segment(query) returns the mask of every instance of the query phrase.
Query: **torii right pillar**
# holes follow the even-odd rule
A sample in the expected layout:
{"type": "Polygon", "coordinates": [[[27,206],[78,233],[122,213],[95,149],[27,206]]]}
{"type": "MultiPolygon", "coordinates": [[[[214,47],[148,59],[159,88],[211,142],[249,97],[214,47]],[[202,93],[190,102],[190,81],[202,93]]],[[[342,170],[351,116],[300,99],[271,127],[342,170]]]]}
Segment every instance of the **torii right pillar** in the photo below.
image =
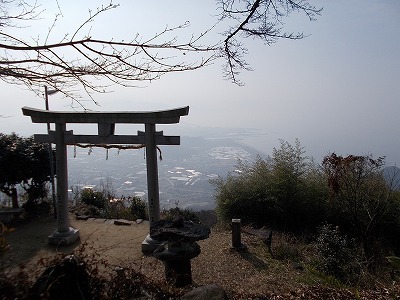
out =
{"type": "MultiPolygon", "coordinates": [[[[146,156],[147,178],[148,200],[149,223],[150,227],[156,222],[160,219],[159,191],[158,173],[157,158],[157,152],[156,129],[155,124],[151,124],[145,123],[145,136],[146,156]]],[[[151,238],[150,233],[142,243],[142,252],[145,254],[151,254],[160,246],[161,242],[151,238]]]]}
{"type": "MultiPolygon", "coordinates": [[[[156,124],[150,123],[145,123],[145,137],[146,155],[147,177],[148,199],[149,225],[151,226],[160,219],[159,189],[158,175],[157,156],[157,138],[169,138],[163,136],[161,132],[156,132],[156,124]]],[[[162,242],[152,239],[149,233],[142,243],[142,252],[146,254],[151,254],[159,247],[162,242]]],[[[188,106],[185,114],[187,115],[188,111],[188,106]]]]}
{"type": "Polygon", "coordinates": [[[145,124],[145,136],[146,154],[147,176],[148,193],[149,217],[150,226],[155,222],[160,219],[159,191],[158,177],[157,154],[156,141],[155,136],[156,132],[155,128],[155,124],[145,124]]]}

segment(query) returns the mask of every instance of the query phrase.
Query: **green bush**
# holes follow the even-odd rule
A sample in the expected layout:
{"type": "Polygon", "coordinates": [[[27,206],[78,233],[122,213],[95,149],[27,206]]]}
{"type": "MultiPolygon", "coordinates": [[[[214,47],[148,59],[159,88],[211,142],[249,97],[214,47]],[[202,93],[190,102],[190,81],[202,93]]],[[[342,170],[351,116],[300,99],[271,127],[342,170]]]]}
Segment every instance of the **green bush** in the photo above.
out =
{"type": "Polygon", "coordinates": [[[136,219],[148,219],[148,210],[146,202],[139,197],[135,196],[129,198],[131,202],[129,209],[135,220],[136,219]]]}
{"type": "Polygon", "coordinates": [[[318,234],[316,241],[317,254],[318,258],[317,265],[319,270],[328,275],[331,275],[340,280],[350,280],[352,276],[356,277],[359,272],[357,269],[358,264],[356,262],[354,252],[355,252],[355,248],[350,242],[346,235],[340,233],[339,228],[330,224],[326,224],[319,227],[318,234]]]}
{"type": "Polygon", "coordinates": [[[243,223],[253,223],[261,226],[265,223],[273,223],[274,214],[276,207],[273,203],[274,199],[267,198],[267,195],[263,195],[256,190],[254,186],[241,189],[240,187],[245,185],[243,178],[238,179],[230,177],[225,181],[221,181],[218,183],[214,182],[214,184],[219,184],[221,188],[217,200],[217,213],[219,218],[228,222],[233,218],[237,218],[241,219],[243,223]]]}
{"type": "Polygon", "coordinates": [[[302,242],[301,244],[298,239],[294,236],[289,234],[282,234],[279,237],[275,235],[273,239],[273,243],[272,254],[274,259],[285,261],[289,261],[298,263],[302,261],[304,257],[302,242]]]}
{"type": "Polygon", "coordinates": [[[77,203],[73,208],[75,215],[84,215],[92,217],[100,217],[101,215],[101,210],[98,208],[92,205],[88,205],[84,203],[77,203]]]}
{"type": "Polygon", "coordinates": [[[200,210],[202,211],[198,211],[194,212],[195,214],[198,218],[201,224],[209,228],[211,228],[215,226],[218,223],[217,216],[214,210],[200,210]]]}
{"type": "Polygon", "coordinates": [[[40,201],[38,200],[32,201],[28,201],[23,205],[24,211],[24,216],[29,218],[30,217],[40,217],[50,215],[52,210],[53,209],[52,204],[49,200],[44,200],[44,199],[40,201]]]}
{"type": "Polygon", "coordinates": [[[196,213],[188,209],[182,209],[178,207],[177,207],[166,210],[167,209],[163,209],[161,213],[161,217],[162,219],[171,220],[177,217],[181,217],[186,221],[191,221],[195,223],[200,223],[200,221],[196,213]]]}
{"type": "Polygon", "coordinates": [[[92,189],[87,188],[82,190],[80,194],[81,202],[86,204],[88,205],[92,205],[99,209],[105,209],[107,201],[107,199],[103,193],[92,189]]]}
{"type": "Polygon", "coordinates": [[[304,151],[297,139],[294,147],[283,140],[279,149],[274,148],[272,157],[265,159],[258,157],[252,164],[239,161],[236,172],[229,173],[226,179],[220,178],[211,181],[215,188],[216,208],[219,219],[223,221],[229,221],[233,218],[241,218],[243,223],[251,223],[256,226],[268,226],[283,230],[300,231],[310,228],[315,228],[325,217],[325,204],[328,193],[321,170],[311,159],[304,155],[304,151]]]}
{"type": "Polygon", "coordinates": [[[77,214],[83,214],[97,217],[115,219],[137,220],[138,219],[148,219],[147,204],[140,198],[135,196],[121,199],[114,199],[113,201],[109,201],[103,192],[95,191],[91,189],[85,189],[80,192],[81,198],[81,203],[75,206],[75,210],[77,214]],[[128,206],[125,206],[127,201],[128,206]]]}
{"type": "Polygon", "coordinates": [[[400,191],[392,191],[392,200],[389,207],[387,209],[384,216],[383,221],[380,225],[379,235],[385,238],[385,246],[386,246],[393,250],[393,253],[398,256],[400,256],[400,191]]]}
{"type": "Polygon", "coordinates": [[[103,213],[103,218],[116,219],[135,220],[137,220],[136,219],[131,212],[131,210],[127,207],[125,207],[122,201],[115,201],[113,202],[109,202],[106,209],[102,211],[103,213]]]}
{"type": "Polygon", "coordinates": [[[366,260],[371,262],[371,268],[375,263],[379,265],[384,245],[389,243],[395,239],[395,233],[398,233],[400,225],[399,194],[394,191],[387,179],[383,176],[382,169],[384,165],[384,158],[382,157],[375,159],[370,155],[365,156],[349,155],[345,157],[333,153],[323,159],[323,165],[327,180],[331,193],[329,210],[331,213],[329,217],[332,222],[341,226],[342,230],[346,230],[348,235],[356,238],[362,245],[366,260]]]}

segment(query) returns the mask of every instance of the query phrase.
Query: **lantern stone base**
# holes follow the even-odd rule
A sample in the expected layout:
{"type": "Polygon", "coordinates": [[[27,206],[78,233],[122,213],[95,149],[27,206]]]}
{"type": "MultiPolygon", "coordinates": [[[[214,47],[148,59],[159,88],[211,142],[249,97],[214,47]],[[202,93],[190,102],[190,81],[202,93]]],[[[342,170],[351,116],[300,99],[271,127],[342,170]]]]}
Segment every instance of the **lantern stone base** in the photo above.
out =
{"type": "Polygon", "coordinates": [[[51,245],[56,245],[65,246],[70,245],[76,242],[79,238],[79,230],[71,227],[69,227],[69,230],[64,232],[60,232],[57,230],[52,233],[48,238],[48,243],[51,245]]]}
{"type": "Polygon", "coordinates": [[[173,284],[177,287],[182,287],[192,284],[191,259],[198,256],[201,251],[200,246],[195,242],[184,242],[176,243],[166,242],[165,245],[153,253],[154,257],[164,262],[165,270],[165,274],[166,280],[169,284],[173,284]]]}
{"type": "Polygon", "coordinates": [[[147,236],[145,239],[142,243],[142,252],[146,255],[150,255],[158,248],[159,248],[162,243],[162,242],[155,240],[150,237],[150,235],[147,235],[147,236]]]}

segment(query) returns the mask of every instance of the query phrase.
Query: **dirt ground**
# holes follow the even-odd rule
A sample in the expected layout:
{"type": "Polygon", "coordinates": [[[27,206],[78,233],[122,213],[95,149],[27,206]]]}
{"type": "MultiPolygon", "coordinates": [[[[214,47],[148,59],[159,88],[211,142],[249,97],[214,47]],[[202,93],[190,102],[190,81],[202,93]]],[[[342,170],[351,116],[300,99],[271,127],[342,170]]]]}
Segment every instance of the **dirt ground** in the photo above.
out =
{"type": "Polygon", "coordinates": [[[131,226],[121,225],[114,225],[114,220],[97,219],[77,220],[71,216],[70,218],[71,226],[79,230],[80,240],[70,246],[58,247],[48,245],[47,240],[48,236],[56,229],[56,221],[51,215],[28,223],[16,226],[13,231],[6,235],[6,239],[11,247],[0,259],[0,269],[5,269],[15,267],[21,263],[28,264],[35,264],[39,259],[51,256],[59,252],[70,253],[82,246],[83,242],[87,244],[86,249],[94,251],[98,253],[112,265],[121,265],[135,261],[140,260],[143,256],[141,249],[141,244],[149,232],[149,224],[146,220],[139,224],[133,222],[131,226]]]}
{"type": "MultiPolygon", "coordinates": [[[[192,260],[193,287],[214,283],[219,285],[236,299],[248,298],[248,294],[259,295],[271,295],[271,299],[354,299],[354,294],[346,289],[334,289],[320,285],[316,277],[310,277],[310,273],[305,269],[294,267],[290,261],[283,262],[272,259],[266,251],[259,238],[242,233],[242,242],[248,247],[247,251],[241,252],[236,251],[231,248],[231,232],[222,230],[214,230],[208,239],[199,242],[201,249],[200,255],[192,260]]],[[[71,226],[78,229],[80,233],[80,240],[73,245],[66,247],[56,247],[48,245],[47,238],[56,229],[56,222],[52,216],[39,218],[28,223],[16,226],[14,231],[6,234],[6,239],[11,247],[4,255],[0,256],[0,271],[18,270],[18,265],[23,264],[27,269],[38,271],[44,265],[39,263],[42,259],[54,256],[59,252],[70,253],[83,248],[86,255],[95,254],[96,257],[106,261],[111,268],[128,266],[136,269],[153,281],[165,284],[164,267],[160,261],[150,256],[142,255],[141,244],[149,232],[149,223],[145,221],[139,224],[135,223],[129,226],[115,225],[112,220],[97,219],[77,220],[71,215],[71,226]]],[[[397,284],[387,288],[361,292],[362,299],[387,299],[393,293],[399,295],[400,288],[397,284]]]]}
{"type": "MultiPolygon", "coordinates": [[[[85,253],[94,253],[106,261],[110,267],[114,268],[118,266],[133,266],[153,281],[160,282],[165,282],[164,267],[160,261],[150,256],[145,256],[141,250],[141,244],[149,232],[149,224],[147,220],[139,224],[135,223],[129,226],[119,225],[114,225],[112,220],[97,219],[77,220],[71,214],[70,219],[72,227],[79,229],[80,240],[71,246],[65,247],[56,247],[47,245],[47,237],[56,229],[56,221],[51,216],[35,220],[28,223],[16,226],[15,230],[5,236],[11,247],[0,259],[0,269],[14,270],[18,269],[18,265],[22,263],[29,269],[35,269],[39,261],[55,255],[59,252],[72,253],[84,245],[85,253]]],[[[276,276],[263,271],[266,263],[250,253],[241,254],[231,250],[231,236],[229,232],[218,232],[211,232],[210,238],[199,242],[201,249],[201,254],[192,261],[192,272],[194,285],[198,286],[212,283],[216,283],[229,291],[234,291],[242,293],[250,288],[255,292],[274,291],[280,291],[287,288],[284,281],[279,280],[279,286],[277,286],[276,276]]],[[[258,245],[259,241],[251,236],[243,235],[243,241],[248,245],[258,245]]],[[[289,272],[281,270],[284,274],[289,272]]]]}
{"type": "MultiPolygon", "coordinates": [[[[149,232],[149,224],[147,220],[139,224],[134,222],[131,226],[114,225],[112,220],[98,219],[76,220],[72,214],[70,218],[71,226],[80,230],[80,241],[68,247],[56,247],[47,245],[47,237],[56,229],[56,222],[52,216],[42,218],[17,226],[13,232],[7,234],[6,238],[12,249],[0,258],[0,267],[9,270],[18,270],[18,264],[23,263],[28,270],[37,268],[39,261],[57,254],[56,252],[71,253],[84,247],[84,254],[93,253],[98,257],[105,260],[110,268],[130,266],[136,269],[153,281],[165,284],[164,264],[153,257],[144,255],[141,250],[141,244],[149,232]]],[[[231,235],[230,231],[212,231],[209,238],[198,242],[201,248],[201,255],[191,260],[192,266],[193,285],[198,286],[216,283],[227,291],[240,294],[246,294],[252,292],[257,294],[282,293],[290,289],[299,287],[298,281],[293,278],[300,275],[298,271],[293,269],[289,265],[273,266],[268,263],[264,255],[258,255],[262,242],[254,236],[242,234],[242,241],[249,247],[247,251],[242,253],[231,249],[231,235]]]]}

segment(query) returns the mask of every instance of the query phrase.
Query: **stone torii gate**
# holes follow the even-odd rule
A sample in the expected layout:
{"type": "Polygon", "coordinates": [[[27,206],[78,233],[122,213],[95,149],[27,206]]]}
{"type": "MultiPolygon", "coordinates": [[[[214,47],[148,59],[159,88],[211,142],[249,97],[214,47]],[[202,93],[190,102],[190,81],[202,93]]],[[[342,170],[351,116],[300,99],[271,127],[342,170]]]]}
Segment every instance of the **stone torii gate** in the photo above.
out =
{"type": "MultiPolygon", "coordinates": [[[[48,240],[50,244],[61,244],[66,245],[74,243],[79,237],[79,230],[70,227],[68,215],[68,183],[67,160],[67,146],[80,143],[97,144],[144,144],[146,148],[146,156],[149,216],[150,226],[160,218],[157,158],[157,145],[180,145],[180,136],[164,136],[162,131],[156,132],[156,124],[168,124],[179,123],[181,117],[189,114],[189,106],[170,110],[143,112],[74,112],[48,111],[26,107],[22,108],[23,115],[30,116],[33,123],[55,123],[55,131],[50,131],[46,134],[35,134],[34,139],[39,142],[56,144],[57,199],[57,229],[50,235],[48,240]],[[74,135],[72,130],[66,131],[66,123],[93,123],[98,124],[98,135],[74,135]],[[115,135],[115,124],[145,124],[145,132],[138,131],[138,135],[115,135]]],[[[151,250],[151,240],[148,235],[142,246],[143,251],[151,250]]]]}

